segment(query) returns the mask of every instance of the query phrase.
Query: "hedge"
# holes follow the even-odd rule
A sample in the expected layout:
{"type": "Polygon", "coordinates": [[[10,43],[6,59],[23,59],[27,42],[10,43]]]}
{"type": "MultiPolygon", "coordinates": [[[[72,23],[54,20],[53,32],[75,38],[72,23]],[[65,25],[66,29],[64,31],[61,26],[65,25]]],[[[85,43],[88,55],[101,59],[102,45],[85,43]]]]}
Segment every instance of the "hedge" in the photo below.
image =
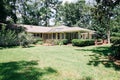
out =
{"type": "Polygon", "coordinates": [[[85,40],[81,39],[73,39],[72,41],[72,45],[75,46],[84,47],[82,46],[87,46],[94,45],[94,40],[92,39],[87,39],[85,40]]]}

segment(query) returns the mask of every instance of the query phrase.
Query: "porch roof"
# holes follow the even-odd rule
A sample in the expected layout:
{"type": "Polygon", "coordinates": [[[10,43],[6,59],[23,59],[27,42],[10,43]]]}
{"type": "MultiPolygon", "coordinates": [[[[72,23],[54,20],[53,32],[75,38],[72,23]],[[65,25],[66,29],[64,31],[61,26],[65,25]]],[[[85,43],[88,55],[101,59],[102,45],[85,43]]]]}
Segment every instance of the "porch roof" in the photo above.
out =
{"type": "Polygon", "coordinates": [[[20,25],[24,27],[25,27],[27,32],[34,33],[56,33],[69,32],[79,32],[77,31],[85,32],[89,32],[94,33],[94,31],[88,29],[77,27],[73,27],[63,26],[49,27],[38,26],[28,25],[20,25]]]}

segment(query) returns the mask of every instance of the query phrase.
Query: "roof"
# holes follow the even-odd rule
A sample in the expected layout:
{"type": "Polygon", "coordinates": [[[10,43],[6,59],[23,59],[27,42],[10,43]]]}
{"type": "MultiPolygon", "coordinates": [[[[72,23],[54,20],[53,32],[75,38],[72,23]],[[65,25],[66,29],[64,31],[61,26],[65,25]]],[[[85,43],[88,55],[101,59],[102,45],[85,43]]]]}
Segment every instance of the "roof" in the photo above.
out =
{"type": "Polygon", "coordinates": [[[20,25],[24,27],[25,27],[27,32],[36,33],[46,33],[50,31],[52,29],[49,27],[38,26],[28,25],[20,25]]]}
{"type": "Polygon", "coordinates": [[[38,26],[28,25],[20,25],[24,27],[25,27],[27,32],[34,33],[55,33],[60,32],[58,33],[67,32],[75,32],[79,31],[84,32],[89,32],[93,33],[94,31],[88,29],[77,27],[73,27],[63,26],[49,27],[38,26]]]}

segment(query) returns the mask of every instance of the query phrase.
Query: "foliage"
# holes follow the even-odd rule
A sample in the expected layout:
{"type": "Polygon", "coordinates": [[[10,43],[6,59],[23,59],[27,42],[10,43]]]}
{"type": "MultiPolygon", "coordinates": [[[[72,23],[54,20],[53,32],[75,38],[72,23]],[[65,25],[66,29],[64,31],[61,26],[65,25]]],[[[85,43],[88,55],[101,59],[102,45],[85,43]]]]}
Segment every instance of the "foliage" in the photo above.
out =
{"type": "Polygon", "coordinates": [[[117,59],[120,59],[120,38],[118,39],[116,39],[112,45],[111,48],[113,51],[113,52],[112,56],[117,59]]]}
{"type": "Polygon", "coordinates": [[[10,46],[14,46],[19,44],[18,41],[17,35],[16,35],[15,31],[9,30],[10,29],[6,30],[6,25],[4,25],[1,27],[0,34],[0,46],[6,47],[10,46]]]}
{"type": "Polygon", "coordinates": [[[61,4],[61,1],[57,0],[24,0],[20,2],[22,6],[20,8],[19,13],[22,14],[22,18],[24,19],[21,19],[24,24],[37,25],[48,26],[51,24],[49,23],[51,18],[55,18],[57,14],[58,9],[57,11],[58,6],[61,4]]]}
{"type": "Polygon", "coordinates": [[[119,5],[115,7],[114,11],[116,14],[111,23],[114,27],[113,26],[111,37],[112,35],[111,40],[112,44],[113,43],[111,47],[113,53],[111,54],[113,58],[118,59],[120,59],[120,25],[119,27],[120,23],[120,15],[119,17],[120,13],[120,5],[119,5]]]}
{"type": "Polygon", "coordinates": [[[101,28],[105,29],[102,31],[105,33],[106,33],[108,41],[109,44],[110,42],[110,33],[111,27],[110,23],[112,18],[114,18],[115,13],[113,11],[116,6],[120,4],[119,3],[120,1],[116,0],[117,1],[109,0],[96,0],[96,5],[93,5],[95,6],[91,9],[92,11],[92,15],[94,20],[96,24],[98,24],[99,29],[98,30],[101,28]]]}
{"type": "Polygon", "coordinates": [[[72,41],[72,45],[75,46],[81,46],[79,47],[87,46],[94,45],[94,40],[93,39],[89,40],[91,39],[85,40],[77,39],[73,39],[72,41]]]}
{"type": "Polygon", "coordinates": [[[120,37],[111,37],[111,42],[113,43],[119,40],[120,40],[120,37]]]}
{"type": "Polygon", "coordinates": [[[112,30],[113,33],[111,34],[118,33],[116,32],[120,33],[120,26],[118,27],[114,27],[112,30]]]}
{"type": "Polygon", "coordinates": [[[120,33],[118,32],[112,32],[111,36],[118,37],[120,37],[120,33]]]}
{"type": "Polygon", "coordinates": [[[43,43],[43,41],[39,41],[35,44],[42,45],[43,43]]]}
{"type": "Polygon", "coordinates": [[[41,21],[41,17],[44,17],[42,16],[43,15],[44,10],[42,10],[41,5],[44,5],[42,4],[42,1],[38,1],[39,0],[31,1],[31,0],[22,0],[20,2],[21,7],[19,8],[19,12],[22,15],[22,19],[20,19],[22,21],[22,23],[24,23],[24,24],[30,24],[30,25],[39,25],[40,24],[39,21],[41,21]],[[32,4],[30,4],[31,2],[32,4]],[[42,11],[41,10],[42,10],[42,11]]]}
{"type": "MultiPolygon", "coordinates": [[[[94,37],[95,39],[107,39],[107,35],[106,36],[105,29],[104,28],[100,28],[101,27],[94,29],[96,32],[95,32],[94,37]],[[97,30],[97,31],[96,30],[97,30]]],[[[95,26],[94,27],[95,28],[95,26]]]]}
{"type": "Polygon", "coordinates": [[[55,40],[52,42],[56,45],[67,45],[68,44],[68,40],[66,39],[63,39],[59,40],[55,40]]]}
{"type": "Polygon", "coordinates": [[[60,6],[62,2],[58,0],[46,0],[43,2],[45,6],[44,5],[45,11],[44,15],[45,13],[45,20],[44,18],[45,24],[45,26],[49,27],[47,26],[51,25],[49,23],[51,18],[54,18],[55,22],[55,25],[58,19],[59,13],[58,14],[59,9],[59,5],[60,6]]]}
{"type": "Polygon", "coordinates": [[[43,42],[42,38],[38,38],[34,37],[34,41],[33,44],[43,44],[43,42]]]}
{"type": "Polygon", "coordinates": [[[62,43],[65,45],[69,44],[68,43],[68,39],[62,39],[62,43]]]}
{"type": "Polygon", "coordinates": [[[30,46],[28,45],[31,44],[35,42],[36,41],[32,35],[33,34],[27,34],[24,32],[22,33],[21,33],[18,35],[20,46],[26,47],[30,46]]]}
{"type": "Polygon", "coordinates": [[[64,25],[71,26],[78,26],[83,27],[87,25],[84,25],[88,23],[89,25],[89,19],[90,21],[89,17],[90,18],[88,10],[85,11],[86,8],[87,10],[88,6],[85,5],[85,1],[84,0],[82,1],[78,1],[75,3],[65,3],[65,4],[61,6],[60,11],[61,12],[60,17],[64,25]]]}
{"type": "Polygon", "coordinates": [[[53,43],[55,45],[62,45],[64,43],[62,41],[58,40],[54,40],[53,43]]]}
{"type": "Polygon", "coordinates": [[[1,11],[0,11],[0,22],[6,23],[8,21],[11,19],[13,20],[13,22],[15,22],[16,23],[17,20],[17,16],[16,16],[16,5],[15,6],[17,0],[0,0],[0,9],[1,11]],[[8,18],[9,18],[9,19],[8,18]],[[8,20],[7,20],[8,19],[8,20]]]}

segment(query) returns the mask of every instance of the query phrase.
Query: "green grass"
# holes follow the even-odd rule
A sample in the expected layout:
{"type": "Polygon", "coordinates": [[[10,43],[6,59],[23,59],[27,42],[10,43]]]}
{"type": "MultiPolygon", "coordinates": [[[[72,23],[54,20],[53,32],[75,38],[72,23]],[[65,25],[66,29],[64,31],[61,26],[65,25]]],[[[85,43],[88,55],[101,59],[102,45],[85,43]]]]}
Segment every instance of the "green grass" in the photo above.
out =
{"type": "Polygon", "coordinates": [[[19,48],[21,47],[13,48],[0,48],[0,80],[119,80],[120,78],[120,70],[119,72],[120,67],[116,65],[111,61],[107,60],[107,55],[111,53],[111,50],[109,49],[109,45],[105,46],[101,46],[97,47],[93,46],[87,47],[82,47],[62,46],[39,46],[27,48],[19,48]]]}

